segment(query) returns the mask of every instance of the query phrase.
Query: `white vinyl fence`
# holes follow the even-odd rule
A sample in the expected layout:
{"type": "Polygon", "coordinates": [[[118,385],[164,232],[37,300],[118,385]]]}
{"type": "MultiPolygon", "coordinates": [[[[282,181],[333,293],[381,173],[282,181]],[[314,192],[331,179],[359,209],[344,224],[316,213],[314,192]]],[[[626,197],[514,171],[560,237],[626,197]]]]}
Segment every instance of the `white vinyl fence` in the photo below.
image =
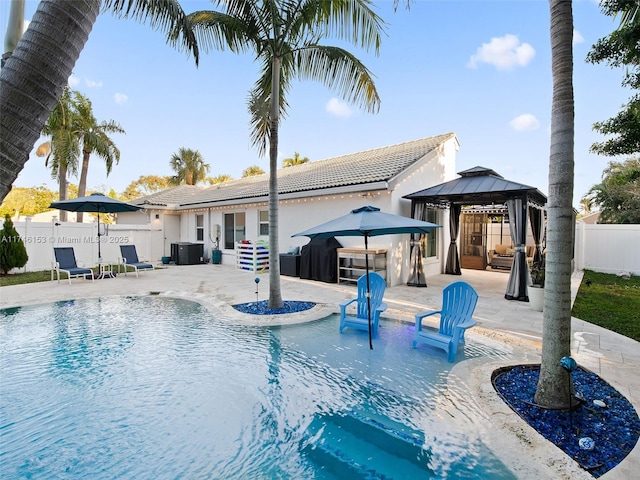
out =
{"type": "MultiPolygon", "coordinates": [[[[54,247],[73,247],[78,266],[89,267],[96,266],[98,259],[98,230],[97,223],[47,222],[32,222],[28,219],[23,222],[15,222],[14,226],[25,245],[29,259],[25,267],[18,271],[39,271],[51,269],[54,261],[54,247]]],[[[141,260],[159,263],[163,254],[164,237],[161,228],[152,228],[150,224],[142,225],[122,225],[112,224],[106,226],[105,235],[100,236],[100,251],[103,261],[116,264],[121,256],[119,245],[135,245],[138,256],[141,260]]]]}
{"type": "MultiPolygon", "coordinates": [[[[607,273],[629,273],[640,276],[640,225],[610,225],[577,223],[576,228],[576,242],[574,260],[575,270],[587,269],[607,273]]],[[[79,266],[96,266],[98,257],[97,223],[80,224],[69,222],[33,222],[27,221],[13,223],[26,246],[29,259],[27,265],[19,271],[37,271],[51,269],[53,258],[53,247],[73,246],[79,266]]],[[[120,256],[119,245],[134,244],[141,260],[160,263],[161,257],[168,254],[164,249],[164,235],[161,228],[153,228],[151,224],[139,225],[108,225],[108,233],[100,238],[100,244],[102,259],[107,262],[117,263],[120,256]]]]}
{"type": "Polygon", "coordinates": [[[577,271],[586,269],[606,273],[630,273],[634,275],[640,275],[640,225],[636,224],[624,225],[594,224],[587,224],[577,223],[576,228],[575,265],[577,271]]]}

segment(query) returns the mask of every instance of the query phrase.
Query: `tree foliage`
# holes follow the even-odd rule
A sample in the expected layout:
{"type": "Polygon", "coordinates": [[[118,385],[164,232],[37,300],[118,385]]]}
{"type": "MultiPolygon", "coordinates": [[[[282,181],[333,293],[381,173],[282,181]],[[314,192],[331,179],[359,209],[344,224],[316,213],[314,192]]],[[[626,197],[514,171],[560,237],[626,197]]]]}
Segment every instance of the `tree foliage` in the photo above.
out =
{"type": "Polygon", "coordinates": [[[246,168],[242,173],[242,178],[243,178],[260,175],[265,174],[265,172],[261,167],[257,165],[253,165],[246,168]]]}
{"type": "Polygon", "coordinates": [[[228,181],[233,180],[232,176],[228,174],[220,174],[220,175],[213,177],[208,177],[206,182],[210,185],[215,185],[223,183],[228,181]]]}
{"type": "Polygon", "coordinates": [[[57,200],[58,194],[50,190],[44,185],[37,187],[16,187],[11,190],[0,206],[0,216],[4,217],[7,214],[11,216],[33,215],[47,211],[49,206],[52,202],[57,200]]]}
{"type": "Polygon", "coordinates": [[[187,185],[196,185],[197,183],[204,182],[210,169],[209,165],[205,163],[201,153],[197,150],[193,150],[185,148],[180,148],[178,152],[173,154],[170,161],[170,165],[176,174],[170,177],[169,184],[174,186],[186,184],[187,185]]]}
{"type": "Polygon", "coordinates": [[[640,158],[631,158],[621,162],[611,161],[603,173],[602,182],[592,187],[584,198],[600,208],[601,214],[599,223],[618,224],[640,224],[640,158]]]}
{"type": "MultiPolygon", "coordinates": [[[[593,63],[604,63],[613,68],[625,67],[622,85],[636,91],[640,89],[640,19],[638,15],[638,2],[634,0],[606,0],[600,3],[604,15],[615,17],[621,15],[621,25],[608,36],[597,41],[587,56],[587,61],[593,63]]],[[[594,143],[590,148],[593,153],[610,156],[623,155],[629,155],[640,153],[640,93],[636,93],[630,99],[628,104],[624,105],[619,113],[610,119],[595,123],[593,127],[597,132],[611,137],[601,142],[594,143]]]]}
{"type": "Polygon", "coordinates": [[[147,175],[145,176],[141,176],[136,180],[130,183],[122,194],[122,199],[126,201],[142,197],[167,189],[170,185],[169,183],[170,177],[166,176],[147,175]]]}
{"type": "MultiPolygon", "coordinates": [[[[39,146],[36,153],[40,156],[45,156],[45,166],[51,168],[51,176],[59,182],[59,200],[67,200],[67,178],[69,174],[76,175],[78,170],[78,160],[80,153],[80,138],[75,134],[76,114],[73,101],[73,92],[67,85],[43,127],[42,134],[46,136],[50,136],[50,140],[39,146]]],[[[66,221],[67,213],[61,210],[61,221],[66,221]]]]}
{"type": "Polygon", "coordinates": [[[287,158],[283,159],[282,166],[286,168],[287,167],[304,164],[309,162],[310,161],[308,157],[301,157],[299,153],[300,152],[294,152],[294,156],[291,158],[287,158]]]}
{"type": "Polygon", "coordinates": [[[14,268],[20,268],[26,265],[28,258],[26,248],[22,239],[15,228],[9,215],[6,214],[3,226],[0,232],[0,272],[5,275],[14,268]]]}

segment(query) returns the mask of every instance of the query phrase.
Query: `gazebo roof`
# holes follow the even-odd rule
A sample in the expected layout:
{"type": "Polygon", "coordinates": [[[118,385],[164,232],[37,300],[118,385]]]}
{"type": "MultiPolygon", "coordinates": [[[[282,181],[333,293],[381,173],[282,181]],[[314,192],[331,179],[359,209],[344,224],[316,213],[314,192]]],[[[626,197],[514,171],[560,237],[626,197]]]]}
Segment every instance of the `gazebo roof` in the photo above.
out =
{"type": "Polygon", "coordinates": [[[481,166],[477,166],[458,173],[461,177],[402,197],[413,201],[442,206],[448,206],[452,204],[468,205],[501,204],[510,199],[526,197],[528,202],[540,207],[546,204],[547,197],[534,187],[507,180],[493,170],[481,166]]]}

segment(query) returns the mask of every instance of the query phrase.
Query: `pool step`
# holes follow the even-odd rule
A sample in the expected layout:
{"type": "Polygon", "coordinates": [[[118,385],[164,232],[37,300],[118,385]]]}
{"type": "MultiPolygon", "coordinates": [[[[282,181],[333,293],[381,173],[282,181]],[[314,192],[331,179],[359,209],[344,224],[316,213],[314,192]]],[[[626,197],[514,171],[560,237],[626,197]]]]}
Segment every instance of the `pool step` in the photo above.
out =
{"type": "Polygon", "coordinates": [[[334,414],[316,415],[307,430],[308,436],[303,447],[303,451],[307,457],[341,478],[384,479],[429,478],[428,463],[431,455],[422,447],[424,437],[418,432],[387,418],[376,419],[358,412],[351,412],[345,415],[334,414]]]}

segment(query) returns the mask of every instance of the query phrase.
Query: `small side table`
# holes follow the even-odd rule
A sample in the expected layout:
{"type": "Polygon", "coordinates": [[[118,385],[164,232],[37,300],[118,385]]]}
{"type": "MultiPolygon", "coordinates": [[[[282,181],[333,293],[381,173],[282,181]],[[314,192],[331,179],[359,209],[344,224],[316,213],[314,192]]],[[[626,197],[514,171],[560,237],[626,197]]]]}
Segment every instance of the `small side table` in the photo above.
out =
{"type": "Polygon", "coordinates": [[[117,273],[113,271],[113,262],[101,262],[98,264],[99,270],[97,277],[97,279],[111,278],[115,278],[117,273]]]}

